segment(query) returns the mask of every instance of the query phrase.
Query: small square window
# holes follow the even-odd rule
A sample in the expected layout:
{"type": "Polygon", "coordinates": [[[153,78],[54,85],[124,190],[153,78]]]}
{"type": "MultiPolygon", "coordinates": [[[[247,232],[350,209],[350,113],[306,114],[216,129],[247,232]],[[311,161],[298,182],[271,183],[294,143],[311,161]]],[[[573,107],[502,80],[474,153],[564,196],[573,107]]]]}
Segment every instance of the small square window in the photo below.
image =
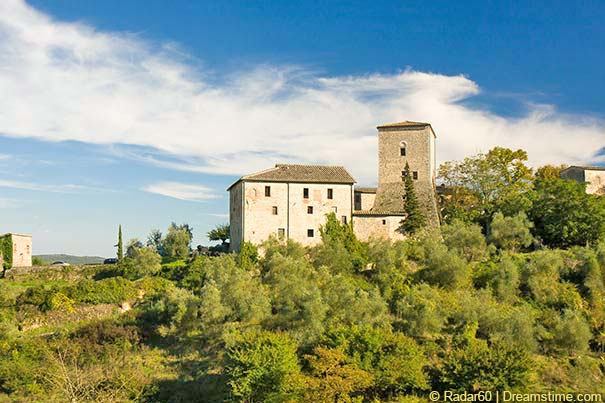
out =
{"type": "Polygon", "coordinates": [[[310,238],[314,237],[314,230],[312,229],[308,229],[307,232],[307,236],[310,238]]]}
{"type": "Polygon", "coordinates": [[[342,216],[341,219],[342,224],[347,224],[347,216],[342,216]]]}
{"type": "Polygon", "coordinates": [[[406,156],[406,149],[405,147],[401,147],[400,150],[400,156],[406,156]]]}
{"type": "Polygon", "coordinates": [[[384,225],[386,225],[386,221],[384,218],[382,221],[383,226],[384,225]]]}
{"type": "Polygon", "coordinates": [[[405,171],[401,171],[401,176],[403,177],[407,176],[406,175],[405,171]]]}
{"type": "Polygon", "coordinates": [[[285,236],[285,229],[283,228],[278,228],[278,237],[279,239],[283,239],[285,236]]]}
{"type": "Polygon", "coordinates": [[[304,188],[303,191],[303,198],[308,199],[309,197],[309,190],[308,188],[304,188]]]}
{"type": "Polygon", "coordinates": [[[332,206],[332,211],[335,213],[339,212],[338,211],[337,206],[332,206]]]}
{"type": "Polygon", "coordinates": [[[307,206],[307,213],[309,214],[313,214],[313,206],[307,206]]]}
{"type": "Polygon", "coordinates": [[[413,179],[416,180],[418,179],[418,171],[414,171],[413,174],[413,179]]]}
{"type": "Polygon", "coordinates": [[[327,188],[327,198],[329,199],[333,199],[333,189],[329,188],[328,190],[327,188]]]}
{"type": "Polygon", "coordinates": [[[272,214],[274,215],[278,215],[278,208],[277,206],[273,206],[272,209],[272,214]]]}
{"type": "Polygon", "coordinates": [[[265,186],[265,197],[270,197],[271,195],[271,187],[269,186],[265,186]]]}

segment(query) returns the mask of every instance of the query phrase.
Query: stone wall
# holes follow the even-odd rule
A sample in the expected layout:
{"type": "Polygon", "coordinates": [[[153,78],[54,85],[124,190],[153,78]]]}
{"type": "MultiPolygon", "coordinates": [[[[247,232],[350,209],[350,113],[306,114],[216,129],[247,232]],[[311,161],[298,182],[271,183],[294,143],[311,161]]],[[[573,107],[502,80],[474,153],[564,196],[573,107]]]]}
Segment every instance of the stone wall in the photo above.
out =
{"type": "Polygon", "coordinates": [[[307,246],[315,245],[321,241],[319,227],[325,223],[326,215],[333,211],[341,222],[350,222],[353,202],[352,185],[342,184],[294,183],[268,182],[258,182],[242,181],[231,188],[230,193],[231,250],[238,251],[243,241],[248,241],[258,245],[271,236],[290,238],[307,246]],[[304,198],[304,188],[308,188],[309,198],[304,198]],[[328,189],[332,189],[332,199],[328,199],[328,189]],[[270,196],[266,196],[265,188],[269,187],[270,196]],[[313,234],[308,234],[311,229],[313,234]]]}
{"type": "Polygon", "coordinates": [[[405,192],[402,174],[405,168],[406,163],[410,165],[410,175],[416,175],[414,182],[416,193],[421,204],[424,209],[430,224],[438,225],[439,221],[436,201],[435,186],[436,164],[435,157],[435,136],[430,126],[404,128],[400,127],[388,128],[380,128],[378,133],[379,139],[379,183],[374,210],[379,211],[398,212],[404,209],[403,196],[405,192]],[[400,149],[405,146],[406,155],[402,157],[400,149]]]}
{"type": "Polygon", "coordinates": [[[601,195],[605,195],[605,171],[599,170],[585,170],[585,181],[587,184],[586,189],[587,193],[601,195]]]}
{"type": "Polygon", "coordinates": [[[354,210],[370,210],[374,205],[376,197],[376,192],[361,192],[355,191],[355,201],[354,210]]]}
{"type": "Polygon", "coordinates": [[[396,240],[401,240],[405,239],[404,235],[398,231],[402,217],[398,216],[363,215],[358,215],[354,214],[353,219],[353,225],[354,231],[358,239],[362,241],[367,241],[371,238],[380,238],[396,240]]]}
{"type": "Polygon", "coordinates": [[[13,252],[13,267],[28,267],[32,265],[32,237],[27,235],[12,234],[13,252]]]}
{"type": "Polygon", "coordinates": [[[230,249],[233,251],[238,251],[241,246],[243,235],[243,212],[242,207],[244,202],[243,199],[243,190],[244,182],[238,182],[230,188],[230,205],[229,209],[230,227],[230,249]]]}

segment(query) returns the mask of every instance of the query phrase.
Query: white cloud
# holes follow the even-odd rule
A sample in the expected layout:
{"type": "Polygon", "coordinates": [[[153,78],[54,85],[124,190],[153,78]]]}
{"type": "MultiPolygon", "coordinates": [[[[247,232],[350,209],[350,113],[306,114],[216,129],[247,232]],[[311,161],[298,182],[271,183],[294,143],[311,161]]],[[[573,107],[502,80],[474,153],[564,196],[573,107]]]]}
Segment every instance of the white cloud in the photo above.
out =
{"type": "Polygon", "coordinates": [[[221,214],[209,213],[206,215],[218,218],[221,218],[225,219],[229,218],[229,215],[227,214],[221,214]]]}
{"type": "Polygon", "coordinates": [[[18,207],[20,203],[19,202],[18,200],[5,198],[0,198],[0,209],[5,209],[14,208],[18,207]]]}
{"type": "Polygon", "coordinates": [[[144,191],[157,194],[181,200],[192,201],[203,201],[220,197],[211,189],[205,186],[188,184],[175,182],[162,182],[150,185],[142,189],[144,191]]]}
{"type": "Polygon", "coordinates": [[[200,64],[167,45],[155,45],[133,35],[98,31],[87,25],[56,21],[25,4],[22,0],[2,0],[0,7],[0,133],[17,137],[33,137],[49,141],[72,140],[101,144],[128,144],[156,148],[160,154],[173,156],[169,162],[146,156],[147,161],[174,169],[226,174],[242,174],[272,166],[276,162],[294,162],[344,164],[362,182],[375,182],[377,167],[376,125],[401,120],[431,121],[438,135],[438,157],[440,161],[459,158],[499,145],[528,150],[533,165],[548,163],[605,163],[605,156],[595,156],[605,139],[605,122],[583,116],[561,114],[551,105],[527,105],[525,115],[515,118],[507,118],[486,110],[460,104],[480,93],[479,85],[463,75],[450,76],[407,70],[394,74],[373,74],[364,76],[324,77],[297,67],[260,66],[223,76],[196,68],[200,64]]]}
{"type": "Polygon", "coordinates": [[[11,159],[11,156],[4,154],[0,154],[0,161],[9,159],[10,157],[11,159]]]}
{"type": "Polygon", "coordinates": [[[114,190],[75,184],[63,184],[55,185],[43,184],[21,181],[16,181],[0,180],[0,188],[10,188],[22,190],[37,191],[57,193],[68,193],[72,194],[79,193],[98,193],[115,192],[114,190]]]}

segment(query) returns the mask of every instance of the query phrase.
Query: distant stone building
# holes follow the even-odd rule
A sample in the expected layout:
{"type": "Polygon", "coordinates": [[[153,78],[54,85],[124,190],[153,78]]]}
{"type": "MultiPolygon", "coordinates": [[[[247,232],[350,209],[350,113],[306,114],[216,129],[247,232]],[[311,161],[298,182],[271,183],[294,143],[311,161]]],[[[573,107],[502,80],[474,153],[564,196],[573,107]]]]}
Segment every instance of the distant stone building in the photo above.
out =
{"type": "MultiPolygon", "coordinates": [[[[4,262],[11,262],[11,267],[28,267],[32,265],[32,239],[31,235],[18,234],[12,233],[8,233],[0,236],[0,245],[4,246],[6,242],[9,245],[8,250],[12,256],[6,256],[6,253],[3,253],[3,258],[4,262]]],[[[0,248],[0,251],[4,252],[5,248],[0,248]]]]}
{"type": "Polygon", "coordinates": [[[560,172],[563,179],[570,179],[582,183],[586,183],[586,192],[590,194],[605,195],[605,167],[572,166],[560,172]]]}
{"type": "Polygon", "coordinates": [[[435,180],[436,163],[435,148],[435,134],[430,124],[406,121],[378,127],[378,188],[352,187],[356,182],[345,168],[336,166],[296,165],[279,164],[270,169],[242,177],[228,188],[230,195],[230,220],[231,250],[238,251],[242,243],[248,241],[257,244],[274,235],[280,238],[288,238],[309,246],[320,242],[319,227],[325,223],[326,215],[332,212],[344,223],[352,221],[356,235],[362,240],[377,237],[393,239],[404,239],[404,234],[398,230],[404,217],[404,165],[409,164],[418,198],[427,216],[429,225],[439,225],[439,219],[436,201],[435,180]]]}

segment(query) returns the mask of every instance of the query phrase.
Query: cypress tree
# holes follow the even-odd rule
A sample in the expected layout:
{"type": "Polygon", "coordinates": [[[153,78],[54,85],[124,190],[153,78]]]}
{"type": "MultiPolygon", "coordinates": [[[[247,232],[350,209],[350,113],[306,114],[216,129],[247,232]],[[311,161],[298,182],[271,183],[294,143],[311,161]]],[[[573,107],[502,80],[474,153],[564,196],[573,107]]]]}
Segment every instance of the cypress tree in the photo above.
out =
{"type": "Polygon", "coordinates": [[[122,232],[121,225],[119,225],[118,239],[117,250],[117,256],[118,262],[121,262],[123,258],[123,247],[122,232]]]}
{"type": "Polygon", "coordinates": [[[404,180],[405,192],[404,199],[405,203],[404,206],[405,218],[401,221],[400,230],[405,233],[413,234],[418,230],[426,225],[427,221],[418,201],[415,191],[413,180],[410,174],[409,164],[406,162],[404,173],[404,180]]]}

